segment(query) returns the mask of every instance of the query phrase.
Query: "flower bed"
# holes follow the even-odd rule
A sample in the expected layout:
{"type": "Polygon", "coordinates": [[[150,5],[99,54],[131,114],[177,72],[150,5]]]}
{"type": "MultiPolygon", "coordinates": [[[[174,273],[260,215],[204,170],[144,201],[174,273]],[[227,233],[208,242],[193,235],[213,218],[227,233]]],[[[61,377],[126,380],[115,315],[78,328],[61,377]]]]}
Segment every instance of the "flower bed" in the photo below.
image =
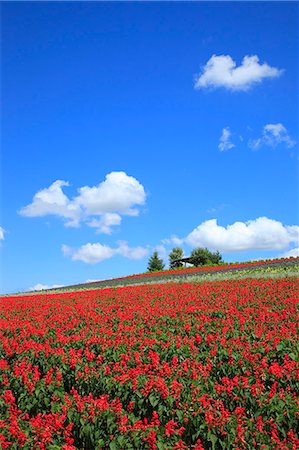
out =
{"type": "Polygon", "coordinates": [[[299,449],[298,422],[299,418],[298,278],[250,279],[188,284],[151,285],[87,291],[0,298],[0,448],[65,450],[82,449],[249,449],[299,449]]]}

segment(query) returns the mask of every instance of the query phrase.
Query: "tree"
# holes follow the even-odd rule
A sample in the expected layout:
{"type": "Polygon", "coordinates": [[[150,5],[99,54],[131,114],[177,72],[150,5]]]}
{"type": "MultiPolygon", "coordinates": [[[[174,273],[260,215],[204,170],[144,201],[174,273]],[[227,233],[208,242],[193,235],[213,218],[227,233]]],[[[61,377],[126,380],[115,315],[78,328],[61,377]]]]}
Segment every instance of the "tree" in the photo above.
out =
{"type": "Polygon", "coordinates": [[[156,250],[151,257],[149,259],[147,269],[150,272],[160,271],[163,270],[165,265],[164,266],[163,260],[159,258],[158,253],[156,250]]]}
{"type": "Polygon", "coordinates": [[[170,269],[172,269],[178,267],[182,267],[184,263],[180,262],[173,262],[176,260],[183,258],[183,249],[179,247],[174,247],[176,248],[173,248],[169,255],[169,265],[170,269]]]}
{"type": "Polygon", "coordinates": [[[190,256],[192,264],[197,267],[200,266],[205,265],[220,264],[222,261],[222,257],[220,253],[218,251],[214,253],[210,251],[206,248],[196,248],[191,252],[191,256],[190,256]]]}
{"type": "Polygon", "coordinates": [[[210,251],[211,255],[210,253],[210,259],[213,264],[219,264],[223,263],[223,261],[222,256],[218,250],[217,251],[213,253],[211,252],[210,251]]]}

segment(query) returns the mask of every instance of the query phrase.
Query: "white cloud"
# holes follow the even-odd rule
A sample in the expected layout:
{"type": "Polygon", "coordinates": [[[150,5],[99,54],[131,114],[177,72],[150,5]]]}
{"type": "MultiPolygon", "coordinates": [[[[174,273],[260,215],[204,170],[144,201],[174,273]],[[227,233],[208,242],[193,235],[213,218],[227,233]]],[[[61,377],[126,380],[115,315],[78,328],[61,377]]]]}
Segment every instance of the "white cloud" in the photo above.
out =
{"type": "Polygon", "coordinates": [[[161,240],[162,243],[165,244],[173,244],[177,246],[183,244],[184,240],[174,235],[173,234],[170,238],[166,238],[161,240]]]}
{"type": "Polygon", "coordinates": [[[257,55],[249,56],[248,55],[243,58],[241,65],[237,66],[237,65],[230,55],[212,55],[212,56],[203,68],[201,73],[195,79],[195,89],[224,87],[224,88],[235,91],[246,91],[253,85],[259,83],[266,78],[274,78],[280,76],[283,71],[274,67],[269,66],[267,63],[260,64],[259,59],[257,55]]]}
{"type": "Polygon", "coordinates": [[[53,215],[57,215],[69,220],[66,224],[66,226],[78,226],[79,224],[81,212],[80,207],[69,200],[62,190],[62,187],[69,186],[69,183],[62,180],[57,180],[47,188],[41,190],[34,195],[32,203],[22,208],[19,212],[22,215],[28,217],[40,217],[52,214],[53,215]]]}
{"type": "Polygon", "coordinates": [[[4,236],[5,232],[3,228],[1,226],[0,228],[0,241],[3,240],[4,240],[4,236]]]}
{"type": "Polygon", "coordinates": [[[222,204],[215,205],[214,207],[211,207],[207,209],[207,213],[214,213],[218,211],[221,211],[226,208],[231,206],[231,205],[226,203],[222,203],[222,204]]]}
{"type": "Polygon", "coordinates": [[[116,213],[106,213],[100,218],[102,219],[93,219],[89,222],[87,224],[91,227],[97,228],[97,233],[101,233],[111,235],[112,231],[111,227],[113,226],[120,225],[122,219],[120,215],[116,213]]]}
{"type": "Polygon", "coordinates": [[[63,285],[59,285],[55,284],[53,285],[49,285],[38,283],[32,287],[29,288],[29,291],[36,291],[52,289],[57,288],[63,287],[63,285]]]}
{"type": "Polygon", "coordinates": [[[113,248],[109,246],[98,243],[93,244],[89,243],[83,245],[78,249],[73,249],[66,245],[62,245],[62,251],[64,255],[70,258],[75,261],[82,261],[86,263],[93,264],[101,262],[114,256],[118,254],[129,259],[135,259],[133,260],[142,259],[148,252],[148,250],[140,246],[136,247],[129,247],[126,241],[118,241],[118,247],[113,248]]]}
{"type": "Polygon", "coordinates": [[[284,125],[280,123],[274,124],[266,124],[263,129],[262,136],[255,140],[250,140],[248,143],[249,147],[255,150],[259,149],[262,146],[269,146],[274,148],[281,144],[285,144],[289,148],[293,147],[296,143],[296,141],[292,139],[289,135],[287,130],[284,125]]]}
{"type": "Polygon", "coordinates": [[[109,259],[115,254],[115,250],[108,246],[97,243],[94,244],[88,243],[83,245],[77,250],[73,250],[69,247],[63,246],[62,250],[65,255],[70,255],[72,260],[77,261],[82,261],[86,263],[93,264],[109,259]]]}
{"type": "Polygon", "coordinates": [[[63,252],[64,256],[71,256],[72,252],[72,251],[71,247],[67,246],[68,245],[63,244],[61,248],[62,252],[63,252]]]}
{"type": "Polygon", "coordinates": [[[299,227],[295,225],[291,225],[293,226],[286,226],[286,230],[287,230],[293,242],[297,242],[299,246],[299,232],[298,234],[299,227]]]}
{"type": "Polygon", "coordinates": [[[295,248],[294,248],[284,253],[279,256],[281,258],[298,257],[299,257],[299,247],[295,248]]]}
{"type": "Polygon", "coordinates": [[[69,186],[68,182],[62,180],[58,180],[53,183],[47,188],[41,190],[34,195],[32,203],[22,208],[19,212],[22,215],[28,217],[40,217],[52,214],[61,217],[66,220],[65,226],[79,226],[81,221],[85,221],[89,227],[96,227],[100,233],[111,234],[111,227],[121,224],[121,215],[137,216],[140,212],[136,207],[144,204],[146,199],[144,188],[139,181],[123,172],[112,172],[107,174],[105,180],[98,185],[93,187],[85,186],[78,189],[79,194],[70,200],[63,192],[62,187],[69,186]]]}
{"type": "Polygon", "coordinates": [[[236,146],[230,141],[231,133],[229,127],[227,127],[222,129],[222,133],[220,138],[218,147],[220,151],[226,151],[236,146]]]}
{"type": "Polygon", "coordinates": [[[169,250],[168,252],[164,245],[156,245],[153,250],[158,252],[158,256],[166,263],[168,262],[169,250]]]}
{"type": "Polygon", "coordinates": [[[75,198],[75,203],[82,205],[88,214],[93,215],[101,215],[108,213],[117,212],[130,215],[137,215],[139,211],[133,208],[134,205],[142,205],[145,201],[145,194],[143,186],[133,177],[128,175],[124,172],[112,172],[106,176],[105,180],[97,186],[91,187],[86,186],[79,189],[79,196],[75,198]]]}
{"type": "Polygon", "coordinates": [[[102,279],[88,279],[84,282],[87,283],[92,283],[96,282],[105,281],[102,279]]]}
{"type": "Polygon", "coordinates": [[[137,260],[144,258],[148,253],[147,249],[140,246],[136,247],[129,247],[126,241],[118,241],[119,246],[115,252],[127,258],[137,260]]]}
{"type": "Polygon", "coordinates": [[[226,227],[219,226],[216,219],[207,220],[194,229],[184,240],[188,244],[192,247],[207,247],[213,250],[217,250],[225,252],[230,252],[261,249],[285,249],[293,242],[298,242],[299,230],[299,226],[284,226],[281,222],[264,217],[262,217],[246,222],[236,222],[226,227]]]}

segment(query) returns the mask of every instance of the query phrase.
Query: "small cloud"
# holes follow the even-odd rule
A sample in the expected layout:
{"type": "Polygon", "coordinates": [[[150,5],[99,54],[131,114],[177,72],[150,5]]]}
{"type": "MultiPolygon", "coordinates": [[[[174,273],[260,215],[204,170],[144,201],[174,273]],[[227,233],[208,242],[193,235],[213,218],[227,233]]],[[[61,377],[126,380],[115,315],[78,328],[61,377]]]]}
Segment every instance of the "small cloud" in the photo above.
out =
{"type": "Polygon", "coordinates": [[[120,225],[122,219],[120,215],[116,213],[106,213],[100,218],[102,219],[93,219],[87,224],[91,227],[97,228],[97,233],[99,234],[101,233],[110,235],[112,232],[112,226],[120,225]]]}
{"type": "Polygon", "coordinates": [[[252,150],[256,150],[263,146],[268,146],[274,148],[281,144],[285,144],[287,148],[291,148],[296,145],[296,141],[292,139],[289,135],[287,130],[283,124],[278,123],[276,124],[266,124],[263,129],[262,135],[260,138],[253,140],[249,140],[248,145],[252,150]]]}
{"type": "Polygon", "coordinates": [[[294,248],[284,253],[279,256],[281,258],[298,257],[299,257],[299,247],[295,248],[294,248]]]}
{"type": "Polygon", "coordinates": [[[158,256],[165,262],[169,261],[168,260],[168,256],[169,252],[167,250],[164,245],[158,245],[154,247],[153,250],[158,252],[158,256]]]}
{"type": "Polygon", "coordinates": [[[116,250],[116,254],[117,253],[127,258],[135,260],[143,259],[148,253],[147,249],[140,246],[136,247],[129,247],[126,241],[118,241],[119,246],[116,250]]]}
{"type": "Polygon", "coordinates": [[[5,232],[3,228],[1,226],[0,229],[0,241],[4,240],[4,236],[5,232]]]}
{"type": "Polygon", "coordinates": [[[200,74],[195,77],[195,89],[214,88],[222,87],[234,91],[245,91],[255,84],[259,83],[266,78],[275,78],[280,76],[283,71],[274,67],[269,66],[267,63],[260,64],[259,59],[257,55],[249,56],[248,55],[243,58],[241,65],[237,66],[237,65],[230,55],[220,55],[218,56],[214,54],[209,60],[203,68],[200,74]]]}
{"type": "Polygon", "coordinates": [[[93,264],[104,261],[104,260],[109,259],[115,254],[115,250],[108,246],[97,243],[92,244],[88,243],[81,246],[79,249],[75,250],[65,245],[62,246],[62,250],[65,256],[70,256],[72,260],[77,261],[81,261],[89,264],[93,264]]]}
{"type": "Polygon", "coordinates": [[[49,285],[38,283],[32,287],[29,288],[29,291],[36,291],[52,289],[57,288],[63,287],[63,285],[59,285],[55,284],[53,285],[49,285]]]}
{"type": "Polygon", "coordinates": [[[88,243],[82,246],[78,249],[73,249],[66,245],[62,245],[62,251],[65,256],[70,257],[74,261],[81,261],[90,264],[95,264],[103,261],[109,259],[118,254],[126,258],[136,260],[144,258],[147,254],[148,250],[140,246],[136,247],[129,247],[126,241],[118,241],[118,247],[114,248],[109,246],[98,243],[88,243]]]}
{"type": "Polygon", "coordinates": [[[207,211],[209,213],[214,213],[218,211],[220,211],[226,208],[232,206],[229,204],[224,203],[217,205],[214,207],[209,208],[207,211]]]}
{"type": "Polygon", "coordinates": [[[68,246],[64,244],[63,244],[61,248],[62,252],[63,252],[64,256],[71,256],[72,252],[72,249],[68,246]]]}
{"type": "Polygon", "coordinates": [[[230,141],[231,133],[229,127],[227,127],[222,129],[222,133],[220,138],[218,147],[220,151],[226,151],[236,146],[230,141]]]}
{"type": "Polygon", "coordinates": [[[176,237],[178,236],[173,235],[169,238],[166,238],[161,240],[162,244],[173,244],[177,246],[178,246],[184,243],[183,239],[176,237]]]}

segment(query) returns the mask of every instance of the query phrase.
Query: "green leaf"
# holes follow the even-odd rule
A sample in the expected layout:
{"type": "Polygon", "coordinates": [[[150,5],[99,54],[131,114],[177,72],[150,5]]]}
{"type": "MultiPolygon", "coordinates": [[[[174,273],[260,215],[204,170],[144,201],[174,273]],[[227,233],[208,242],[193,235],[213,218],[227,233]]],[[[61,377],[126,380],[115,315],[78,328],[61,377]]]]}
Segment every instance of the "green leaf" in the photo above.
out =
{"type": "Polygon", "coordinates": [[[120,446],[123,446],[120,448],[125,448],[123,447],[126,443],[126,438],[124,436],[120,435],[119,437],[118,435],[117,441],[120,446]]]}
{"type": "Polygon", "coordinates": [[[208,433],[208,439],[211,441],[212,445],[212,450],[215,450],[216,446],[215,448],[215,445],[218,439],[216,435],[214,435],[211,431],[209,432],[208,433]]]}
{"type": "Polygon", "coordinates": [[[149,397],[149,401],[152,406],[155,407],[159,402],[159,398],[156,394],[152,393],[151,393],[149,397]]]}

